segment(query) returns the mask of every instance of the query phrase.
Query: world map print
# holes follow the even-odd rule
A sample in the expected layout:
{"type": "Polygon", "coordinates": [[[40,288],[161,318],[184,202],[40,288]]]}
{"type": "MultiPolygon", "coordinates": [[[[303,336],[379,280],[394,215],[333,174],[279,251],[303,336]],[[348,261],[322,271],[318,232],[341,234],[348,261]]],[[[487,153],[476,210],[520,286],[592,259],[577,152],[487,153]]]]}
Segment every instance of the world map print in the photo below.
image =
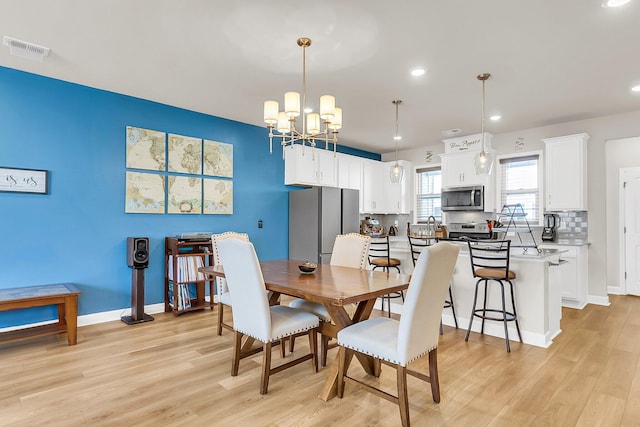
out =
{"type": "Polygon", "coordinates": [[[202,173],[202,140],[198,138],[169,134],[168,141],[169,163],[169,171],[196,175],[202,173]]]}
{"type": "Polygon", "coordinates": [[[202,214],[202,178],[182,176],[168,176],[168,200],[167,213],[190,214],[202,214]]]}
{"type": "Polygon", "coordinates": [[[126,128],[126,167],[129,168],[151,170],[164,171],[166,167],[166,163],[165,140],[166,134],[163,132],[128,126],[126,128]]]}
{"type": "Polygon", "coordinates": [[[233,182],[230,180],[206,179],[205,177],[203,184],[204,185],[203,190],[204,195],[203,204],[203,214],[233,214],[233,182]]]}
{"type": "Polygon", "coordinates": [[[126,172],[126,200],[125,213],[132,213],[164,214],[165,210],[165,191],[164,176],[159,174],[134,172],[126,172]]]}
{"type": "Polygon", "coordinates": [[[233,176],[233,144],[204,140],[204,175],[232,178],[233,176]]]}

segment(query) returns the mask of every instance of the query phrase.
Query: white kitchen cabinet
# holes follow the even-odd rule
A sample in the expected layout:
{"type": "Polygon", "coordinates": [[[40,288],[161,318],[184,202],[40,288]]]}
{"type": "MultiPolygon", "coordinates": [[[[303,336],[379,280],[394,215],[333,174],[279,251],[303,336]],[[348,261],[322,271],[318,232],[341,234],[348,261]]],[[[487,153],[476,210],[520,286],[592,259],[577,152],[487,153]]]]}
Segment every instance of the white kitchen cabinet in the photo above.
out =
{"type": "Polygon", "coordinates": [[[412,206],[412,202],[413,166],[409,161],[399,160],[398,164],[404,168],[404,174],[402,182],[393,184],[390,179],[390,169],[395,165],[395,161],[384,163],[384,186],[385,196],[384,205],[385,213],[392,214],[409,214],[412,206]]]}
{"type": "Polygon", "coordinates": [[[384,213],[384,197],[385,193],[384,188],[384,165],[382,162],[373,160],[364,160],[363,164],[362,199],[363,202],[361,207],[362,211],[361,213],[384,213]]]}
{"type": "Polygon", "coordinates": [[[449,187],[468,186],[477,185],[482,185],[484,177],[476,175],[475,169],[473,163],[475,152],[464,152],[466,153],[446,154],[441,155],[442,181],[442,187],[449,187]]]}
{"type": "Polygon", "coordinates": [[[338,181],[337,186],[340,188],[356,189],[362,191],[362,169],[363,159],[359,157],[340,153],[337,155],[338,165],[338,181]]]}
{"type": "Polygon", "coordinates": [[[389,170],[396,162],[383,162],[371,160],[365,160],[363,164],[363,173],[362,190],[363,200],[361,213],[384,214],[409,214],[412,204],[412,196],[413,168],[410,162],[402,160],[398,162],[405,168],[404,176],[402,182],[397,184],[391,183],[389,170]]]}
{"type": "Polygon", "coordinates": [[[556,279],[561,288],[562,300],[562,305],[566,307],[581,309],[587,304],[588,280],[588,245],[579,246],[546,245],[539,245],[539,249],[557,249],[563,251],[560,255],[560,265],[556,266],[557,271],[556,279]]]}
{"type": "Polygon", "coordinates": [[[308,146],[295,145],[284,148],[285,158],[285,185],[299,185],[322,186],[337,187],[337,156],[331,151],[317,148],[313,149],[308,146]]]}
{"type": "Polygon", "coordinates": [[[587,142],[590,136],[585,133],[545,139],[543,139],[545,146],[545,202],[544,206],[547,211],[576,210],[587,211],[587,142]]]}

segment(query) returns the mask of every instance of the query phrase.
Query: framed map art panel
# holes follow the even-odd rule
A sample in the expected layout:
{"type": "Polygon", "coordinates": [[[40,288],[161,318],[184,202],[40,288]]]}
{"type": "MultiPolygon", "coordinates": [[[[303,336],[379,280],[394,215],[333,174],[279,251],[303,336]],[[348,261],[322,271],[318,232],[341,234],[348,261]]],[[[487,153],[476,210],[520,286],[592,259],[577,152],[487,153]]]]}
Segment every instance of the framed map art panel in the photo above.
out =
{"type": "Polygon", "coordinates": [[[229,180],[209,179],[205,178],[203,184],[204,195],[203,200],[203,214],[233,214],[233,182],[229,180]]]}
{"type": "Polygon", "coordinates": [[[126,168],[143,169],[147,170],[162,171],[166,170],[166,159],[165,140],[166,134],[163,132],[134,127],[126,126],[126,168]]]}
{"type": "Polygon", "coordinates": [[[168,146],[169,158],[168,171],[195,175],[200,175],[202,172],[202,140],[198,138],[169,134],[168,139],[168,146]]]}
{"type": "Polygon", "coordinates": [[[165,214],[165,175],[149,173],[132,172],[126,171],[126,197],[125,213],[165,214]]]}
{"type": "Polygon", "coordinates": [[[233,177],[233,145],[214,141],[204,140],[204,175],[231,178],[233,177]]]}
{"type": "Polygon", "coordinates": [[[173,214],[202,214],[202,178],[183,176],[168,176],[168,213],[173,214]]]}

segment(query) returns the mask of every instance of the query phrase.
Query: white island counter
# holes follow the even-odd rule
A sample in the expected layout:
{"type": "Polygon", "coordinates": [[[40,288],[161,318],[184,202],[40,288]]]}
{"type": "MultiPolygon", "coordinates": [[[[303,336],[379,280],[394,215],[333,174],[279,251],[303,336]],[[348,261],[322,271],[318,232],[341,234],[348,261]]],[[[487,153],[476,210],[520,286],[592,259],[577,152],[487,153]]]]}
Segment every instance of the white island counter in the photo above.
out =
{"type": "MultiPolygon", "coordinates": [[[[533,247],[523,253],[523,248],[511,248],[510,269],[516,273],[514,284],[516,307],[523,343],[543,347],[551,345],[553,338],[561,332],[560,325],[562,305],[562,290],[557,266],[562,250],[548,249],[539,252],[533,247]]],[[[459,328],[467,329],[472,308],[476,280],[472,275],[467,246],[463,244],[459,255],[453,278],[452,290],[459,328]]],[[[490,335],[504,338],[504,326],[502,322],[492,321],[485,321],[484,333],[490,335]]],[[[501,307],[499,284],[489,284],[489,296],[487,305],[496,308],[501,307]]],[[[455,326],[451,310],[447,307],[443,312],[443,323],[449,326],[455,326]]],[[[517,333],[514,322],[508,322],[509,339],[517,341],[517,333]]],[[[475,318],[472,331],[480,332],[481,319],[475,318]]],[[[397,305],[392,304],[392,312],[402,312],[399,300],[397,305]]],[[[507,310],[510,310],[510,302],[507,292],[507,310]]],[[[470,340],[478,338],[471,335],[470,340]]],[[[479,299],[483,296],[480,291],[479,299]]]]}

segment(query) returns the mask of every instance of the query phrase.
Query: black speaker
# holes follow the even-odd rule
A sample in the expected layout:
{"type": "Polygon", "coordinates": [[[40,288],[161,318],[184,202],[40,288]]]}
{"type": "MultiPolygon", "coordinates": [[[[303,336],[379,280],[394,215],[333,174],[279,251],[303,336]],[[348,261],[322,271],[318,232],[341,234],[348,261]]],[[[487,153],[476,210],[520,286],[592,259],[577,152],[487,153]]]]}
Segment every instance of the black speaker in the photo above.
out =
{"type": "Polygon", "coordinates": [[[127,237],[127,265],[133,268],[140,269],[147,268],[149,263],[149,239],[145,237],[127,237]]]}

